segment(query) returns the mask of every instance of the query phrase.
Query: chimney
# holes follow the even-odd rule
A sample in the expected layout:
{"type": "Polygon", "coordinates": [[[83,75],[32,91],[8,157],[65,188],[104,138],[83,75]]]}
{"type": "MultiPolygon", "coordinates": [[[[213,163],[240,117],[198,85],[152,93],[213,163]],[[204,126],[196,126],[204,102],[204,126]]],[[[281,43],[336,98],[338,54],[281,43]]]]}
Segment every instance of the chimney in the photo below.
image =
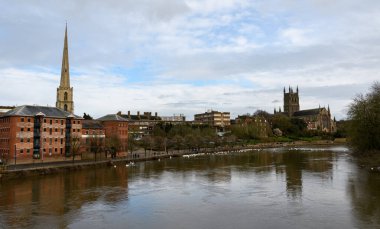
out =
{"type": "Polygon", "coordinates": [[[130,111],[128,111],[128,118],[131,118],[130,111]]]}
{"type": "Polygon", "coordinates": [[[121,111],[118,111],[117,114],[118,115],[120,116],[121,115],[121,111]]]}
{"type": "Polygon", "coordinates": [[[155,113],[155,117],[159,116],[158,115],[156,111],[155,113]]]}
{"type": "Polygon", "coordinates": [[[140,118],[140,111],[137,111],[137,114],[139,120],[140,118]]]}

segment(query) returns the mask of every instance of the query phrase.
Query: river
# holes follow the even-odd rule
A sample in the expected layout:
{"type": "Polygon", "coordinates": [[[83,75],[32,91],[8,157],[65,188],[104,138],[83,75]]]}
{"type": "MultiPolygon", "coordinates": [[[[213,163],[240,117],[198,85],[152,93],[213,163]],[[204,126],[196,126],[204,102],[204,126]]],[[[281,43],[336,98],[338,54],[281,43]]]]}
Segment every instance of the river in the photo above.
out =
{"type": "Polygon", "coordinates": [[[242,153],[202,155],[136,163],[133,167],[120,164],[116,168],[108,167],[76,171],[64,174],[57,174],[6,181],[0,184],[0,228],[159,228],[165,229],[176,228],[348,228],[380,228],[380,175],[360,168],[345,147],[334,146],[321,148],[308,147],[291,149],[281,148],[251,151],[242,153]]]}

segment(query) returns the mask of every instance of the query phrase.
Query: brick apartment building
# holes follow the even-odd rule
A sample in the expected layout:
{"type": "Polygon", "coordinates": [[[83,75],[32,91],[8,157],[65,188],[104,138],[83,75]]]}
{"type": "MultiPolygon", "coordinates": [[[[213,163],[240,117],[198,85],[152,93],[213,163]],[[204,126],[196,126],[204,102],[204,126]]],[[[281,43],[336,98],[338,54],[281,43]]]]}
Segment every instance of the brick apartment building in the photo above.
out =
{"type": "Polygon", "coordinates": [[[52,107],[36,106],[24,105],[7,112],[0,117],[0,158],[5,161],[20,158],[27,158],[42,159],[47,156],[67,156],[71,155],[72,139],[81,137],[82,127],[82,118],[64,111],[58,108],[52,107]]]}

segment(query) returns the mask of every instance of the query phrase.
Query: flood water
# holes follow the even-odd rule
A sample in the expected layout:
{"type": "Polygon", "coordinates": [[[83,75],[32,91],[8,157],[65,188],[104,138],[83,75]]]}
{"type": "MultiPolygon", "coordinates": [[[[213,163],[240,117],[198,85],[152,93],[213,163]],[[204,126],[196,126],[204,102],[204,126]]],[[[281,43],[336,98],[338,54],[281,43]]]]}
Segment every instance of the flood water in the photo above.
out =
{"type": "Polygon", "coordinates": [[[0,228],[167,228],[328,228],[380,228],[380,175],[360,168],[351,157],[346,147],[330,147],[325,148],[273,149],[223,155],[218,154],[176,158],[154,161],[137,163],[133,166],[119,165],[115,168],[109,167],[3,182],[0,186],[0,228]]]}

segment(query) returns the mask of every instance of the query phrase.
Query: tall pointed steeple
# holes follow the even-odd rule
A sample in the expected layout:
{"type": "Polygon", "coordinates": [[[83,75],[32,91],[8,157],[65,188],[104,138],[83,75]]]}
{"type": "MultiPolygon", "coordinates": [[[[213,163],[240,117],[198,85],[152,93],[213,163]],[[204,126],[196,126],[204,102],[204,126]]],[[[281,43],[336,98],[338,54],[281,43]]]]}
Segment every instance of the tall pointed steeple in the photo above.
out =
{"type": "Polygon", "coordinates": [[[70,87],[70,83],[69,66],[68,48],[67,29],[67,22],[66,24],[65,33],[64,44],[62,61],[61,76],[60,87],[64,88],[68,88],[70,87]]]}
{"type": "Polygon", "coordinates": [[[61,77],[60,84],[58,88],[57,89],[57,96],[56,107],[72,113],[74,112],[73,92],[73,88],[70,85],[69,63],[68,48],[67,27],[67,22],[66,24],[65,31],[64,44],[62,60],[61,77]]]}

